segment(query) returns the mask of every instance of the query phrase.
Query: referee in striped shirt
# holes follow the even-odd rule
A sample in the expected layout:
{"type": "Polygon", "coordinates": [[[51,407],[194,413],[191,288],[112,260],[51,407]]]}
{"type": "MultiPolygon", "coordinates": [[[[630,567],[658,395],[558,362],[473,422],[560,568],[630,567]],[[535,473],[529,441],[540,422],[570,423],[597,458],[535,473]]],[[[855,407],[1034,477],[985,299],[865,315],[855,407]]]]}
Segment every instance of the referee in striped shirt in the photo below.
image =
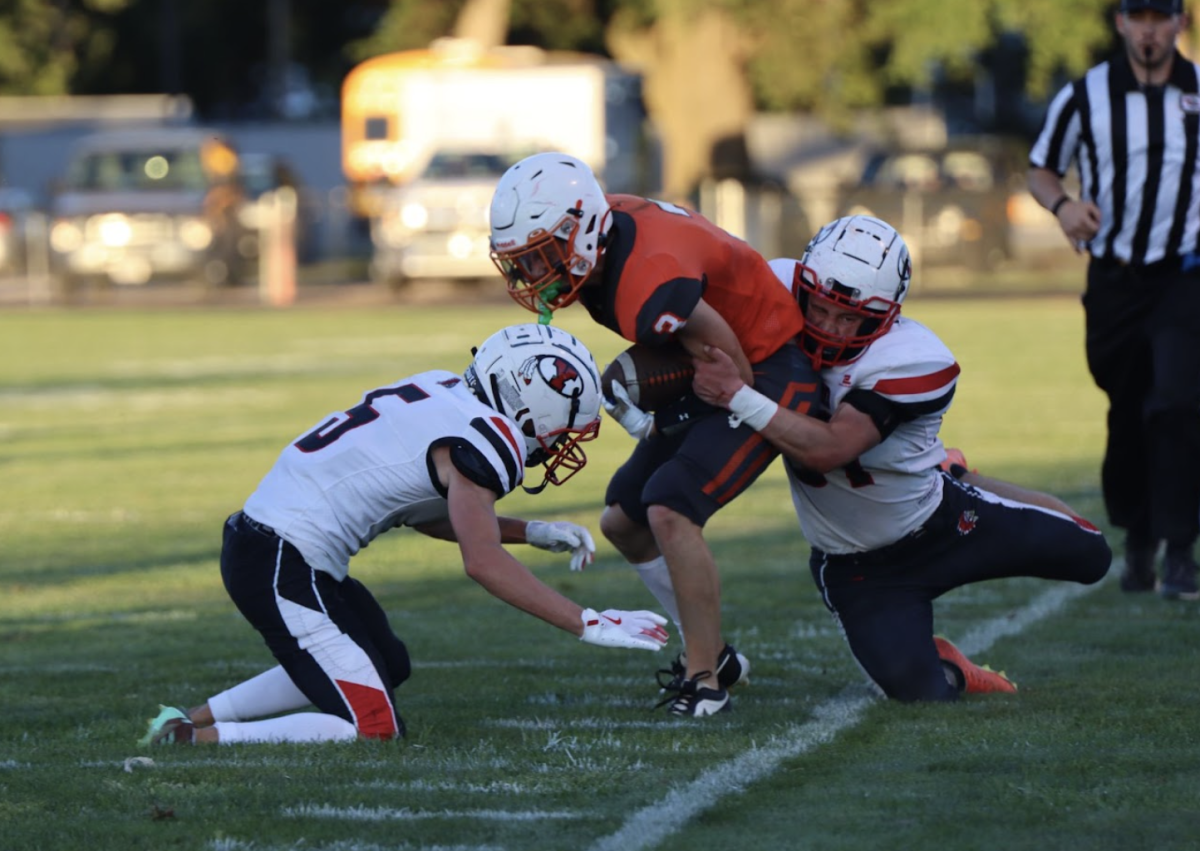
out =
{"type": "Polygon", "coordinates": [[[1157,589],[1166,598],[1198,599],[1197,570],[1193,549],[1200,530],[1200,190],[1200,67],[1184,58],[1174,46],[1187,21],[1180,0],[1122,0],[1114,19],[1123,49],[1056,94],[1030,155],[1029,189],[1038,202],[1053,213],[1076,250],[1090,253],[1085,295],[1086,351],[1091,376],[1109,398],[1107,447],[1102,469],[1103,494],[1111,522],[1126,531],[1126,566],[1120,585],[1127,593],[1157,589]],[[1071,198],[1061,180],[1074,159],[1082,188],[1080,198],[1071,198]],[[1161,543],[1167,545],[1160,578],[1155,575],[1155,560],[1161,543]]]}

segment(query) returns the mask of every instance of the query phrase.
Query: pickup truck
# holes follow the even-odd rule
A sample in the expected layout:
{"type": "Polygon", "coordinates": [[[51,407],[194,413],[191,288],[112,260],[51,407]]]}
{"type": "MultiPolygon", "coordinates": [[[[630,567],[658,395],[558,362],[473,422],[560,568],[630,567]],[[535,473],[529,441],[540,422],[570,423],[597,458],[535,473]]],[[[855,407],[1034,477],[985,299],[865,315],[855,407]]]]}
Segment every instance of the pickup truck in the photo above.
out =
{"type": "Polygon", "coordinates": [[[95,133],[79,141],[51,203],[49,236],[52,268],[60,288],[67,294],[89,280],[109,285],[142,285],[158,279],[195,280],[209,287],[241,284],[246,263],[237,246],[244,233],[238,214],[245,201],[237,154],[230,140],[215,131],[194,127],[152,127],[95,133]]]}
{"type": "Polygon", "coordinates": [[[384,191],[378,215],[371,222],[372,255],[371,278],[398,290],[410,279],[479,279],[498,274],[490,259],[490,231],[488,215],[492,196],[498,180],[517,158],[494,152],[474,150],[443,149],[434,152],[419,172],[407,183],[384,191]]]}

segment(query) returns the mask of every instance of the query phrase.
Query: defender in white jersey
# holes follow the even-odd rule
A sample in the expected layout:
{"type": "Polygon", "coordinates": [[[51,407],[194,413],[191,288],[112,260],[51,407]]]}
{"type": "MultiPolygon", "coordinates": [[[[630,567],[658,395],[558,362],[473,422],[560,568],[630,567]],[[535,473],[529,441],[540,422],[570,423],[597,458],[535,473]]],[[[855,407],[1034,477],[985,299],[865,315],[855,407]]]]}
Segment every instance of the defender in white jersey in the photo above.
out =
{"type": "Polygon", "coordinates": [[[665,618],[653,612],[585,609],[546,586],[501,546],[523,542],[555,552],[570,552],[572,569],[581,569],[595,554],[591,534],[580,525],[496,517],[494,502],[522,484],[526,468],[541,468],[544,478],[531,492],[566,481],[587,463],[582,444],[598,435],[600,403],[599,376],[592,356],[580,342],[562,329],[529,324],[505,328],[484,342],[464,376],[441,370],[420,373],[366,393],[355,406],[334,414],[290,443],[243,507],[226,521],[220,570],[227,589],[242,614],[261,633],[279,665],[186,711],[164,706],[141,743],[312,741],[402,737],[405,728],[393,702],[393,690],[410,675],[409,654],[370,592],[348,574],[350,558],[383,532],[403,525],[459,544],[466,573],[495,597],[595,645],[659,651],[666,641],[665,618]],[[318,711],[251,721],[313,704],[318,711]]]}
{"type": "Polygon", "coordinates": [[[730,409],[732,422],[748,423],[784,454],[800,524],[812,547],[810,566],[816,584],[861,667],[885,695],[900,700],[953,700],[962,692],[1016,691],[1008,677],[972,663],[946,639],[933,634],[933,599],[963,584],[1001,577],[1026,576],[1094,583],[1106,574],[1112,554],[1101,533],[1058,499],[948,465],[939,430],[954,393],[960,369],[952,354],[928,328],[899,314],[912,275],[908,252],[897,231],[876,218],[856,216],[834,220],[814,237],[801,261],[777,260],[771,264],[784,284],[792,288],[807,318],[801,342],[822,376],[830,414],[827,420],[783,409],[743,383],[733,363],[719,351],[710,351],[711,362],[697,361],[695,388],[701,399],[730,409]]]}

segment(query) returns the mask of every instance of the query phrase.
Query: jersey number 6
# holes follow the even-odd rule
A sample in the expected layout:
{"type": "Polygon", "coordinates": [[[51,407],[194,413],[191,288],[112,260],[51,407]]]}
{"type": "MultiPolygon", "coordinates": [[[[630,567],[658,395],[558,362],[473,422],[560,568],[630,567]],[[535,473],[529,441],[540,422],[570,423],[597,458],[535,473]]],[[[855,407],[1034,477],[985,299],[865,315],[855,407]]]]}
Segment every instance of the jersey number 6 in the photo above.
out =
{"type": "Polygon", "coordinates": [[[379,412],[370,404],[381,397],[397,396],[407,403],[417,402],[427,398],[429,394],[414,384],[406,384],[393,387],[381,388],[373,391],[366,396],[363,402],[347,410],[341,415],[333,417],[295,442],[295,446],[303,452],[312,452],[322,449],[334,442],[347,432],[371,422],[379,418],[379,412]]]}

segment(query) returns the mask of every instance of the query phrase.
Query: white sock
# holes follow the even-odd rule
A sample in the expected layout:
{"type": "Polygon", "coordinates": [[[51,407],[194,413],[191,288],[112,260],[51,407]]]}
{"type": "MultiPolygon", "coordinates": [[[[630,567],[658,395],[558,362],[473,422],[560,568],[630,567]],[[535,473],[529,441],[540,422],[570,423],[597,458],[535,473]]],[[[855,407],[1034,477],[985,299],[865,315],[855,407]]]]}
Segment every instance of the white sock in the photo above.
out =
{"type": "Polygon", "coordinates": [[[281,666],[276,666],[209,699],[208,704],[215,721],[239,721],[273,715],[306,707],[311,703],[296,686],[281,666]]]}
{"type": "Polygon", "coordinates": [[[674,591],[665,557],[660,556],[648,562],[633,565],[644,584],[665,610],[676,626],[682,638],[682,629],[674,591]]]}
{"type": "Polygon", "coordinates": [[[358,734],[353,724],[334,715],[312,712],[294,714],[266,720],[244,722],[222,721],[213,725],[217,732],[219,744],[248,743],[279,743],[283,742],[306,743],[355,740],[358,734]]]}

